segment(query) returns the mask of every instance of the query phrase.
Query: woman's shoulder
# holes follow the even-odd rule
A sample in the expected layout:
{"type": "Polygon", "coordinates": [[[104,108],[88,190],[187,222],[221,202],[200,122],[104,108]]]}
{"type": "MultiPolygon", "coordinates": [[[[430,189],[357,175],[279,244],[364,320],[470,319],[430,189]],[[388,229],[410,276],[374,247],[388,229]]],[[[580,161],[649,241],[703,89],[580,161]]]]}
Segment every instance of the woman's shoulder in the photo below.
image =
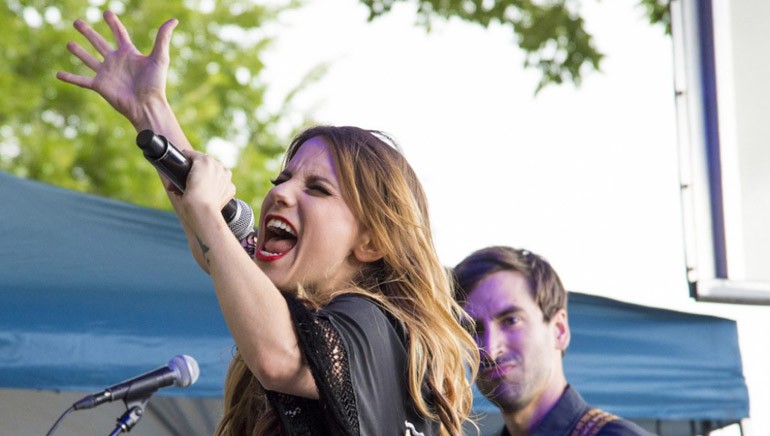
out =
{"type": "Polygon", "coordinates": [[[385,312],[375,299],[362,294],[352,293],[346,293],[334,297],[325,307],[321,309],[320,314],[335,317],[341,316],[357,320],[366,320],[371,318],[382,319],[386,318],[385,312]]]}
{"type": "Polygon", "coordinates": [[[327,317],[338,327],[342,325],[352,326],[369,333],[377,332],[382,333],[385,329],[396,334],[392,337],[405,343],[405,331],[402,325],[382,307],[380,303],[372,297],[357,293],[345,293],[334,297],[319,313],[323,317],[327,317]]]}
{"type": "Polygon", "coordinates": [[[332,298],[329,303],[325,306],[325,310],[330,308],[335,309],[341,307],[370,307],[372,306],[379,307],[375,299],[364,294],[351,292],[349,293],[339,294],[332,298]]]}

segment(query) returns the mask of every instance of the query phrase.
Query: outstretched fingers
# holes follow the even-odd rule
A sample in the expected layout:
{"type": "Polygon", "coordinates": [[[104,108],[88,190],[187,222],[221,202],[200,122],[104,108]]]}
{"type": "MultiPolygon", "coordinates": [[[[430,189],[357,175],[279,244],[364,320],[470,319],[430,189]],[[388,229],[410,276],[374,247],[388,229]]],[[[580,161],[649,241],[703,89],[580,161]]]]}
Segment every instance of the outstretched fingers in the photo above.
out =
{"type": "Polygon", "coordinates": [[[112,31],[116,41],[119,48],[126,45],[133,45],[130,37],[125,27],[117,16],[114,12],[108,10],[104,12],[103,16],[105,21],[108,25],[112,31]]]}
{"type": "Polygon", "coordinates": [[[153,47],[150,57],[157,59],[169,59],[169,50],[171,38],[174,29],[178,23],[178,20],[174,19],[170,19],[163,24],[159,29],[153,47]]]}
{"type": "Polygon", "coordinates": [[[58,79],[71,84],[84,88],[88,89],[92,89],[94,80],[93,78],[77,75],[68,72],[60,71],[55,75],[58,79]]]}
{"type": "MultiPolygon", "coordinates": [[[[89,68],[95,72],[101,63],[97,59],[75,42],[69,42],[67,45],[67,49],[85,64],[89,68]]],[[[59,71],[56,76],[60,80],[85,88],[92,89],[94,79],[92,78],[78,75],[67,72],[59,71]]]]}
{"type": "Polygon", "coordinates": [[[89,68],[94,71],[98,69],[101,63],[101,62],[84,49],[78,44],[74,42],[69,42],[66,47],[69,51],[79,59],[89,68]]]}
{"type": "Polygon", "coordinates": [[[79,19],[74,22],[74,26],[78,32],[82,34],[100,54],[104,57],[113,50],[110,44],[97,32],[88,24],[84,20],[79,19]]]}

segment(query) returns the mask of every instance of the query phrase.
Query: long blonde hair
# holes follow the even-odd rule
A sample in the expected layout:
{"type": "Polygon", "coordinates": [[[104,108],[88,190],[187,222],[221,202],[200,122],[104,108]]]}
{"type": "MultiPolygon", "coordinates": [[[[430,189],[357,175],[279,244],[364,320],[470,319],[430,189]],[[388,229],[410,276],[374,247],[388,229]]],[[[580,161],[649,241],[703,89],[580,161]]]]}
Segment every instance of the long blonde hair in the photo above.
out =
{"type": "MultiPolygon", "coordinates": [[[[371,233],[373,241],[383,258],[364,267],[355,280],[354,291],[378,301],[381,307],[402,323],[407,333],[409,391],[417,409],[425,416],[440,423],[442,434],[460,434],[463,422],[470,417],[472,396],[467,370],[474,378],[480,356],[474,341],[461,324],[469,318],[455,301],[447,272],[438,259],[431,234],[426,197],[420,183],[411,167],[389,138],[380,132],[351,127],[317,126],[304,131],[293,140],[286,154],[285,163],[289,162],[306,140],[318,136],[323,137],[331,148],[345,199],[352,212],[371,233]],[[427,397],[422,388],[425,384],[430,392],[427,397]]],[[[266,400],[263,390],[237,353],[229,370],[225,390],[225,415],[217,431],[218,435],[265,434],[278,423],[266,400]]],[[[315,302],[323,306],[329,301],[315,302]]],[[[352,292],[348,289],[339,292],[352,292]]]]}

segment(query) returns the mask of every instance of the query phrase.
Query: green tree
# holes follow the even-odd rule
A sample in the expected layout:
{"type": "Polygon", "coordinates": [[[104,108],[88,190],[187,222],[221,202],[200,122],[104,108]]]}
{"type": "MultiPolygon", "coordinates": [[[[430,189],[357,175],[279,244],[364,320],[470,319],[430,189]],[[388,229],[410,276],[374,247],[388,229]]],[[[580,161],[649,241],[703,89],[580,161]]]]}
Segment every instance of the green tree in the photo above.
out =
{"type": "MultiPolygon", "coordinates": [[[[592,36],[585,28],[583,19],[578,11],[581,0],[553,0],[549,1],[527,0],[360,0],[369,8],[371,20],[388,13],[396,3],[416,3],[418,12],[418,23],[430,31],[432,20],[455,18],[487,27],[495,23],[511,28],[518,45],[525,53],[525,67],[539,69],[541,76],[536,92],[550,84],[560,84],[566,81],[579,85],[584,74],[593,70],[599,70],[603,55],[595,46],[592,36]]],[[[670,34],[669,0],[637,0],[652,24],[662,24],[670,34]]]]}
{"type": "MultiPolygon", "coordinates": [[[[65,187],[160,208],[170,207],[151,167],[133,147],[135,133],[130,125],[95,94],[58,81],[53,76],[58,69],[91,75],[64,47],[68,39],[89,45],[70,25],[77,18],[86,17],[102,34],[109,34],[100,16],[106,0],[5,0],[0,6],[0,27],[5,31],[0,46],[0,169],[65,187]]],[[[283,6],[263,6],[254,1],[237,0],[160,2],[152,0],[112,0],[108,6],[118,12],[140,50],[149,50],[157,28],[170,15],[180,20],[172,41],[172,64],[169,76],[168,97],[192,143],[201,150],[214,139],[224,140],[236,150],[238,164],[233,169],[239,197],[253,205],[260,204],[290,133],[281,134],[287,118],[283,107],[271,113],[265,109],[264,96],[268,85],[259,79],[263,66],[260,56],[272,40],[261,30],[284,10],[297,7],[300,0],[290,0],[283,6]]],[[[525,66],[542,71],[537,91],[550,84],[579,83],[586,72],[600,69],[601,56],[577,11],[581,0],[359,0],[370,9],[370,20],[387,13],[396,2],[412,2],[418,6],[418,22],[430,29],[431,20],[457,18],[487,27],[495,22],[510,27],[526,57],[525,66]]],[[[660,23],[669,30],[668,0],[637,0],[652,23],[660,23]]],[[[314,69],[287,99],[324,74],[324,65],[314,69]]]]}
{"type": "MultiPolygon", "coordinates": [[[[73,39],[89,50],[91,45],[73,29],[72,22],[82,16],[104,35],[112,35],[101,18],[102,1],[60,0],[6,1],[0,4],[0,26],[5,30],[0,45],[0,138],[0,169],[72,189],[120,199],[152,207],[166,208],[170,206],[152,168],[135,145],[135,133],[132,126],[95,93],[59,81],[54,77],[57,70],[63,70],[85,75],[93,74],[66,50],[66,42],[73,39]]],[[[283,108],[266,114],[263,102],[267,85],[258,78],[263,67],[260,55],[272,40],[260,29],[284,9],[296,7],[296,3],[268,7],[238,0],[167,2],[148,0],[110,1],[109,7],[118,12],[138,49],[148,52],[160,24],[171,15],[180,21],[171,43],[172,63],[169,76],[168,97],[191,141],[200,149],[215,137],[233,146],[243,164],[233,169],[239,197],[257,206],[269,186],[269,180],[287,141],[279,129],[283,108]]]]}

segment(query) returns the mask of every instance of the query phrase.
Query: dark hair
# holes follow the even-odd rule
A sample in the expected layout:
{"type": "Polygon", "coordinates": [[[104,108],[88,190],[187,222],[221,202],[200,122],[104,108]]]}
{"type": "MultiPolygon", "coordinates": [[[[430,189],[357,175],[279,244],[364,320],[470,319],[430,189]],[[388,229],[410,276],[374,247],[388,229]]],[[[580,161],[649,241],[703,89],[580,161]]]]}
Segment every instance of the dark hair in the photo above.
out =
{"type": "Polygon", "coordinates": [[[464,305],[468,296],[482,280],[494,273],[502,271],[511,271],[520,273],[528,280],[533,298],[540,308],[544,316],[544,321],[550,321],[556,312],[567,307],[567,294],[558,275],[547,260],[540,256],[527,250],[503,246],[492,246],[475,251],[459,263],[453,270],[453,274],[455,289],[455,297],[460,304],[464,305]]]}

